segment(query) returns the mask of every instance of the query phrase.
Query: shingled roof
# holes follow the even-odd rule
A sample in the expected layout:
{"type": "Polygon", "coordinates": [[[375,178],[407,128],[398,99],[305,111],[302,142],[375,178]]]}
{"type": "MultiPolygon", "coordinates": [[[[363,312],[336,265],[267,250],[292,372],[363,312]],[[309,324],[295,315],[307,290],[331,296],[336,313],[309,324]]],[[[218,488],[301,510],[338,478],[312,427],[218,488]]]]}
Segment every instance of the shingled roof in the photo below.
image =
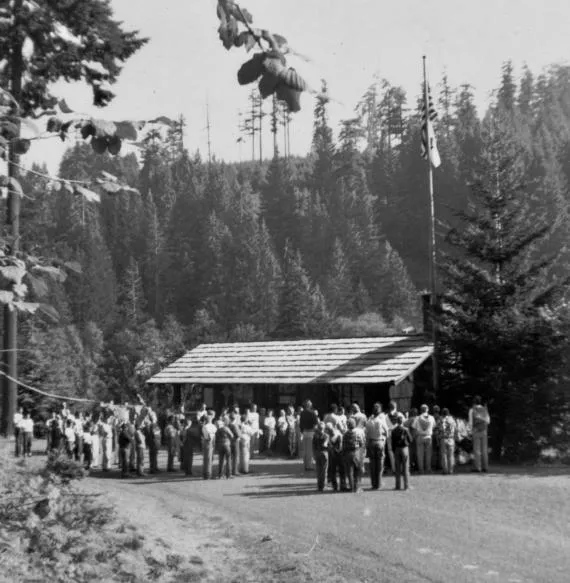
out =
{"type": "Polygon", "coordinates": [[[172,383],[225,384],[297,384],[320,383],[324,384],[381,383],[393,381],[397,384],[432,355],[433,349],[423,336],[405,336],[341,339],[204,344],[195,348],[151,378],[147,383],[160,384],[172,383]]]}

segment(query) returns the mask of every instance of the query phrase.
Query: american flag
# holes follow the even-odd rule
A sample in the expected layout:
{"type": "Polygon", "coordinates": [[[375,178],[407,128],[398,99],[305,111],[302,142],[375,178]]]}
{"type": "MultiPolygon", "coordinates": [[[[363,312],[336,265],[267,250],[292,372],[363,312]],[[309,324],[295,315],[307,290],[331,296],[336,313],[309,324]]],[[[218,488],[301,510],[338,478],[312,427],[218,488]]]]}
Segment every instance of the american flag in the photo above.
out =
{"type": "Polygon", "coordinates": [[[421,139],[421,157],[427,160],[428,156],[434,168],[440,167],[441,161],[437,146],[436,138],[433,126],[433,122],[438,118],[437,113],[434,106],[429,87],[428,86],[426,91],[427,97],[427,108],[426,105],[426,99],[424,95],[422,110],[421,139]]]}

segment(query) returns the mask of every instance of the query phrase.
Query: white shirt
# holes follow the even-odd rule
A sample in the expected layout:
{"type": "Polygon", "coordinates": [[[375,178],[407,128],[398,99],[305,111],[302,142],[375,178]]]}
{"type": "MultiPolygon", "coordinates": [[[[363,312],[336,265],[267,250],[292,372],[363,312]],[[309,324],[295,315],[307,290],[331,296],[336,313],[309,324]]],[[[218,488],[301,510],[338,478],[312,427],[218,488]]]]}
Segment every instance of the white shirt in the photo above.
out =
{"type": "Polygon", "coordinates": [[[25,418],[20,421],[20,422],[19,426],[23,433],[32,433],[34,428],[34,423],[32,419],[30,418],[25,418]]]}
{"type": "Polygon", "coordinates": [[[257,432],[259,429],[259,413],[255,412],[250,412],[249,415],[249,421],[253,430],[253,431],[257,432]]]}
{"type": "Polygon", "coordinates": [[[23,415],[21,413],[17,412],[15,412],[13,420],[15,429],[16,428],[20,428],[21,425],[20,425],[23,419],[23,415]]]}
{"type": "Polygon", "coordinates": [[[435,428],[435,421],[434,417],[428,414],[422,414],[415,418],[414,427],[419,437],[432,437],[434,426],[435,428]]]}

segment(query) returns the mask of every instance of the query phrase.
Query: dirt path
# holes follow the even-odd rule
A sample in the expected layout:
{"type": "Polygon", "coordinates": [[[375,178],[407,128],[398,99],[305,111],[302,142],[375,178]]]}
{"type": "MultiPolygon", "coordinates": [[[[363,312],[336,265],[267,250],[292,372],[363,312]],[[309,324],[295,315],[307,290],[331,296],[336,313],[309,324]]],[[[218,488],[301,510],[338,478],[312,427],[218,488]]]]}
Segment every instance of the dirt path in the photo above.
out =
{"type": "Polygon", "coordinates": [[[203,560],[211,581],[463,581],[549,582],[567,581],[570,564],[570,474],[566,471],[505,472],[487,475],[462,474],[451,477],[435,475],[416,478],[411,492],[393,492],[393,478],[386,478],[383,491],[359,494],[317,494],[313,475],[304,473],[297,461],[260,460],[253,463],[254,474],[230,480],[205,481],[176,474],[120,481],[115,474],[96,474],[85,483],[88,488],[105,489],[123,516],[139,526],[149,539],[161,539],[176,552],[203,560]]]}

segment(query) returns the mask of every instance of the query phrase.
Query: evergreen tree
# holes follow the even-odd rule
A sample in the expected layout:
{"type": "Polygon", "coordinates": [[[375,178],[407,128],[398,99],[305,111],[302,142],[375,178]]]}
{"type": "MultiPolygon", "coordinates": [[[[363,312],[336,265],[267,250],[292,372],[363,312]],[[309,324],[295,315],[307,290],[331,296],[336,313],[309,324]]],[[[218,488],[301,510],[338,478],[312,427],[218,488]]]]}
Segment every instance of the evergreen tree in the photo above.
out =
{"type": "Polygon", "coordinates": [[[119,311],[123,319],[123,324],[134,329],[144,320],[144,311],[146,307],[146,301],[143,290],[143,282],[138,264],[131,256],[128,267],[120,283],[118,291],[118,301],[119,311]]]}
{"type": "Polygon", "coordinates": [[[300,251],[294,251],[289,244],[285,247],[279,306],[279,313],[276,327],[272,335],[277,338],[290,338],[290,339],[307,337],[309,326],[313,311],[316,307],[313,299],[310,280],[305,270],[300,251]]]}
{"type": "Polygon", "coordinates": [[[327,304],[333,317],[344,316],[349,316],[353,314],[355,297],[353,288],[351,270],[344,252],[341,241],[337,238],[334,243],[331,263],[329,273],[326,284],[326,290],[327,304]]]}
{"type": "Polygon", "coordinates": [[[538,439],[562,411],[552,389],[563,363],[563,351],[568,349],[567,341],[560,333],[558,302],[563,295],[568,277],[559,280],[553,273],[557,260],[537,253],[540,243],[551,235],[552,228],[543,217],[529,211],[527,180],[528,172],[520,146],[513,136],[510,116],[502,117],[498,113],[487,118],[483,134],[483,149],[468,211],[459,214],[463,226],[449,232],[448,241],[463,254],[450,259],[445,266],[446,285],[442,313],[444,352],[447,358],[446,369],[450,376],[447,385],[450,400],[459,401],[479,393],[489,402],[494,424],[494,451],[499,455],[512,452],[529,444],[534,448],[538,439]]]}

